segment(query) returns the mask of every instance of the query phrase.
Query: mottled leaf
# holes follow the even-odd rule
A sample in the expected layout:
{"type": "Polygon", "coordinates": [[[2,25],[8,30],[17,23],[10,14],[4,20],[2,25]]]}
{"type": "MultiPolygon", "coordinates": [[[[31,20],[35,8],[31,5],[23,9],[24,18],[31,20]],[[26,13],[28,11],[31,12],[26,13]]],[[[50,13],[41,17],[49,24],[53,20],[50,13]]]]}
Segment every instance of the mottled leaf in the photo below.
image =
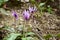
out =
{"type": "Polygon", "coordinates": [[[3,38],[5,39],[2,40],[15,40],[18,36],[22,35],[18,33],[12,33],[7,36],[3,38]]]}

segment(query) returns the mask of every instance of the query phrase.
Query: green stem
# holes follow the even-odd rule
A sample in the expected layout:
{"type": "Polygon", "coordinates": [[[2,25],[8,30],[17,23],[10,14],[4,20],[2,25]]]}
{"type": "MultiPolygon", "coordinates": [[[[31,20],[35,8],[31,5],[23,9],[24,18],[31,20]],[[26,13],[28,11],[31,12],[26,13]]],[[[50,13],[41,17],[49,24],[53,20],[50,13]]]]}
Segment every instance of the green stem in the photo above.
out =
{"type": "Polygon", "coordinates": [[[43,11],[41,9],[41,17],[43,15],[43,11]]]}
{"type": "Polygon", "coordinates": [[[25,29],[26,21],[26,19],[24,24],[25,24],[23,27],[23,36],[25,39],[25,29]]]}

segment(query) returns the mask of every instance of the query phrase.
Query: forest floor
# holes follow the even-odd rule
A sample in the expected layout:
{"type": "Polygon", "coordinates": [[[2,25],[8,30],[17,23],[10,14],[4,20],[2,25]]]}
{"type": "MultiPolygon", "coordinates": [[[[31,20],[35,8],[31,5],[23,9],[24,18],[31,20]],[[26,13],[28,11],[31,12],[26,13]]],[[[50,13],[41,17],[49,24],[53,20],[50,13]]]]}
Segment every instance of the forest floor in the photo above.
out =
{"type": "Polygon", "coordinates": [[[19,15],[19,19],[16,21],[13,16],[11,16],[12,13],[11,12],[9,16],[4,16],[4,18],[0,20],[1,23],[0,23],[0,26],[3,26],[6,25],[11,27],[19,27],[20,25],[26,25],[26,27],[25,28],[31,27],[32,29],[32,31],[40,35],[43,36],[47,34],[52,34],[52,35],[56,35],[57,34],[60,33],[60,16],[58,16],[56,14],[51,14],[46,12],[44,12],[43,15],[40,17],[40,13],[38,11],[33,14],[32,16],[34,16],[33,18],[31,17],[28,21],[26,21],[26,24],[22,14],[22,10],[21,9],[13,9],[16,10],[17,14],[19,15]],[[36,16],[37,13],[38,17],[36,16]],[[25,23],[25,24],[24,24],[25,23]],[[38,33],[37,32],[38,32],[38,33]]]}

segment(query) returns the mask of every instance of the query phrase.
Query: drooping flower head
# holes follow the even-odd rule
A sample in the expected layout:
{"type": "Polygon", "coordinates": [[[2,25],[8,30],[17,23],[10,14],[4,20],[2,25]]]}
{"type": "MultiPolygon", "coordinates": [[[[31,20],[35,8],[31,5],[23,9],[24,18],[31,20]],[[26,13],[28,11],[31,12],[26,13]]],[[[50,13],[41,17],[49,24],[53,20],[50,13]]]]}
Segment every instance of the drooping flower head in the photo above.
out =
{"type": "Polygon", "coordinates": [[[12,10],[12,17],[13,15],[16,20],[18,19],[18,15],[17,15],[16,11],[12,10]]]}
{"type": "Polygon", "coordinates": [[[36,11],[37,10],[35,6],[34,7],[30,7],[29,5],[29,9],[30,13],[32,13],[36,11]]]}
{"type": "Polygon", "coordinates": [[[30,14],[31,13],[33,12],[33,7],[29,7],[30,14]]]}
{"type": "Polygon", "coordinates": [[[24,10],[23,13],[24,19],[27,20],[30,18],[30,14],[28,10],[24,10]]]}
{"type": "Polygon", "coordinates": [[[37,7],[35,5],[33,8],[34,11],[37,11],[37,7]]]}

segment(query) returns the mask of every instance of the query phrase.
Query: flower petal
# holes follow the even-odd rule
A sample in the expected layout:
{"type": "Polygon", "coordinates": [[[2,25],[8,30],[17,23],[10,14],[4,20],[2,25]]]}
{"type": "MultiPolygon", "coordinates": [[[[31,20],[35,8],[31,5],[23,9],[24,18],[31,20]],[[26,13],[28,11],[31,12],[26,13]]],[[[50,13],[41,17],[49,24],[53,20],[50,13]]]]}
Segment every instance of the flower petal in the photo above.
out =
{"type": "Polygon", "coordinates": [[[12,14],[15,18],[17,21],[18,17],[17,13],[13,10],[12,9],[12,14]]]}
{"type": "Polygon", "coordinates": [[[30,18],[30,14],[28,10],[26,11],[25,9],[23,12],[24,19],[28,20],[30,18]]]}

